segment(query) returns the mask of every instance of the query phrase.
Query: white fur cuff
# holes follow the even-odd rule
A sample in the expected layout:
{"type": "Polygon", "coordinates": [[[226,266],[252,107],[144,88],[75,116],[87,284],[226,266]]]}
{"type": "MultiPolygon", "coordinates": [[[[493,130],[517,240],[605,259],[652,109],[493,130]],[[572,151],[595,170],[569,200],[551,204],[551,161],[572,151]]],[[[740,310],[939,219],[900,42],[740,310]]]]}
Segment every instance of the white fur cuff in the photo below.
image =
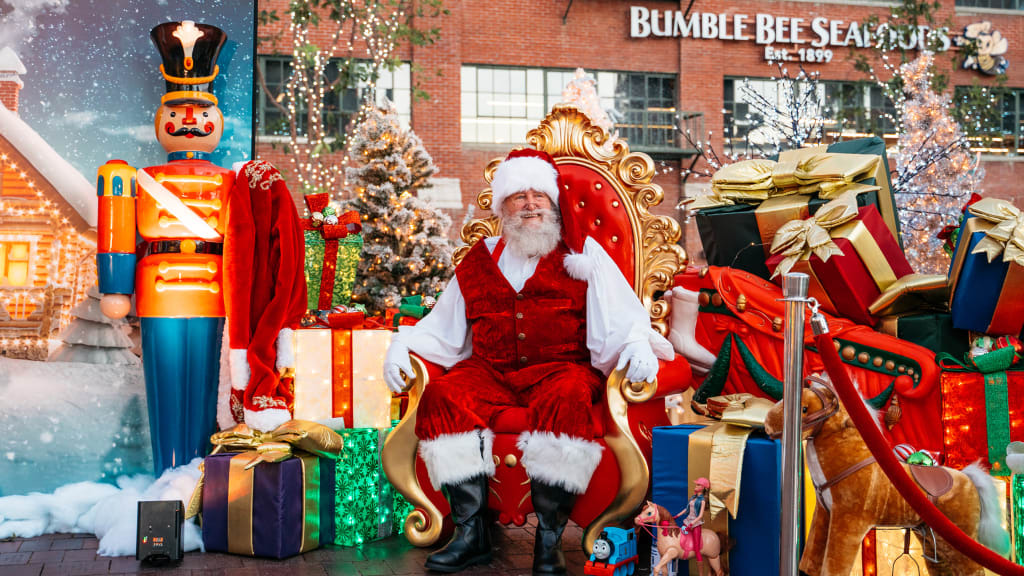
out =
{"type": "Polygon", "coordinates": [[[244,409],[244,423],[251,428],[264,432],[272,431],[282,424],[292,419],[290,412],[286,409],[280,408],[271,408],[257,411],[253,411],[248,409],[244,409]]]}
{"type": "Polygon", "coordinates": [[[419,444],[419,454],[426,466],[432,486],[439,491],[442,486],[457,484],[483,474],[494,476],[495,468],[492,456],[494,434],[491,430],[485,429],[455,434],[444,434],[432,440],[422,440],[419,444]],[[481,437],[484,445],[481,450],[481,437]]]}
{"type": "Polygon", "coordinates": [[[287,328],[282,328],[279,332],[277,339],[277,350],[276,367],[279,371],[288,368],[295,368],[294,330],[287,328]]]}
{"type": "Polygon", "coordinates": [[[225,318],[223,335],[221,344],[219,372],[217,412],[217,421],[220,429],[227,429],[231,427],[236,423],[230,407],[231,383],[231,377],[229,351],[229,343],[228,320],[225,318]]]}
{"type": "Polygon", "coordinates": [[[522,462],[529,477],[549,485],[562,487],[567,491],[577,494],[584,493],[596,468],[601,460],[603,447],[595,442],[549,432],[524,432],[518,438],[517,445],[523,454],[522,462]]]}
{"type": "Polygon", "coordinates": [[[230,349],[229,354],[229,359],[231,386],[233,390],[246,390],[250,376],[250,371],[247,358],[247,349],[230,349]]]}

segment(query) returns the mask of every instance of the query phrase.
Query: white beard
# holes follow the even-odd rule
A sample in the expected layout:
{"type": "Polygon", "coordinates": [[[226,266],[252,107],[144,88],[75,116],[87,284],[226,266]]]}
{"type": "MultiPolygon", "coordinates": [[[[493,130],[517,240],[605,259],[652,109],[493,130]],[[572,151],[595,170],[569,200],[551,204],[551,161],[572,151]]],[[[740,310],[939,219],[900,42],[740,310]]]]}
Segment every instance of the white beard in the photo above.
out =
{"type": "Polygon", "coordinates": [[[529,258],[546,255],[556,248],[561,238],[560,216],[557,211],[548,209],[541,209],[533,211],[523,211],[515,215],[507,216],[502,219],[502,234],[505,239],[507,248],[512,252],[522,257],[529,258]],[[541,221],[539,227],[527,223],[523,216],[541,214],[541,221]]]}

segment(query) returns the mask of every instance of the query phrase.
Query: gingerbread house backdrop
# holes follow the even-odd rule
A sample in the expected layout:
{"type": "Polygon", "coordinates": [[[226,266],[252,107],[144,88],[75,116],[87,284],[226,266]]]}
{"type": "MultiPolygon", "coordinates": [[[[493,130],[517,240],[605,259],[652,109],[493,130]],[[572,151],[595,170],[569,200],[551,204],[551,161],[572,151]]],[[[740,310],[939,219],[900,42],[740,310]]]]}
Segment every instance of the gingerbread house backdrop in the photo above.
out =
{"type": "Polygon", "coordinates": [[[81,300],[95,280],[95,229],[97,207],[93,184],[63,158],[31,127],[18,115],[19,97],[27,70],[11,47],[0,48],[0,354],[11,357],[46,359],[49,339],[69,321],[71,308],[81,300]]]}

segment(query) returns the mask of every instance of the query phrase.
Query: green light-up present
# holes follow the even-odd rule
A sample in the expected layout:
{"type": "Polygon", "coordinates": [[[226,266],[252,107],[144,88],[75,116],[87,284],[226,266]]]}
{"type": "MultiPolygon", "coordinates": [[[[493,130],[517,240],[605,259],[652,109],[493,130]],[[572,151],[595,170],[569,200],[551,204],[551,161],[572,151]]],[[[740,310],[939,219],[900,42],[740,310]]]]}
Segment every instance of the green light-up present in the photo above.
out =
{"type": "Polygon", "coordinates": [[[391,429],[357,428],[336,431],[344,438],[344,447],[341,457],[336,464],[335,516],[335,544],[343,546],[357,546],[401,533],[403,520],[411,507],[393,488],[387,480],[382,469],[380,455],[386,438],[391,429]],[[400,506],[402,515],[396,517],[396,511],[400,506]]]}
{"type": "Polygon", "coordinates": [[[359,214],[350,211],[340,215],[335,214],[330,206],[328,193],[309,194],[304,197],[311,216],[302,220],[305,245],[304,266],[307,291],[307,308],[313,310],[329,310],[337,306],[349,306],[364,238],[358,233],[361,228],[359,214]]]}

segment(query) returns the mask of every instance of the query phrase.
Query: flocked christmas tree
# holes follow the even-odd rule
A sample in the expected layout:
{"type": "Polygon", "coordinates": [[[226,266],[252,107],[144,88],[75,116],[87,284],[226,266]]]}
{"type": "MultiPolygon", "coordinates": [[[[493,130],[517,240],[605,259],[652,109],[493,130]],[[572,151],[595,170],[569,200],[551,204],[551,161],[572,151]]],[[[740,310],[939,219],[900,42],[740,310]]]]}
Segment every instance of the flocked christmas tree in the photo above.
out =
{"type": "Polygon", "coordinates": [[[577,68],[573,78],[562,91],[562,103],[573,105],[589,117],[592,123],[602,128],[612,136],[608,142],[614,141],[617,137],[617,132],[614,132],[614,123],[607,113],[601,106],[600,100],[596,88],[596,79],[582,68],[577,68]]]}
{"type": "Polygon", "coordinates": [[[899,70],[902,80],[903,100],[897,103],[900,129],[898,153],[893,156],[896,169],[893,181],[901,222],[903,241],[908,259],[917,273],[944,274],[948,269],[949,257],[941,248],[942,242],[936,235],[944,226],[955,223],[972,192],[979,192],[984,174],[976,156],[971,153],[968,141],[959,124],[950,114],[951,104],[949,95],[935,92],[931,85],[933,53],[925,51],[915,60],[902,65],[899,70]]]}
{"type": "Polygon", "coordinates": [[[123,319],[113,320],[104,315],[100,309],[100,295],[97,287],[93,286],[87,293],[87,297],[72,310],[71,314],[74,318],[58,337],[63,343],[50,357],[49,361],[70,362],[82,362],[98,364],[139,364],[141,360],[130,351],[134,344],[126,333],[128,325],[123,319]]]}
{"type": "Polygon", "coordinates": [[[386,308],[398,306],[401,297],[411,295],[433,296],[443,289],[451,274],[452,244],[446,235],[451,222],[448,216],[417,196],[417,192],[430,186],[428,178],[437,171],[431,157],[415,134],[402,128],[393,107],[385,110],[374,107],[366,110],[364,118],[351,137],[351,155],[353,166],[346,168],[346,179],[356,195],[345,203],[344,210],[356,210],[362,217],[364,245],[352,301],[364,304],[370,314],[381,314],[386,308]]]}

